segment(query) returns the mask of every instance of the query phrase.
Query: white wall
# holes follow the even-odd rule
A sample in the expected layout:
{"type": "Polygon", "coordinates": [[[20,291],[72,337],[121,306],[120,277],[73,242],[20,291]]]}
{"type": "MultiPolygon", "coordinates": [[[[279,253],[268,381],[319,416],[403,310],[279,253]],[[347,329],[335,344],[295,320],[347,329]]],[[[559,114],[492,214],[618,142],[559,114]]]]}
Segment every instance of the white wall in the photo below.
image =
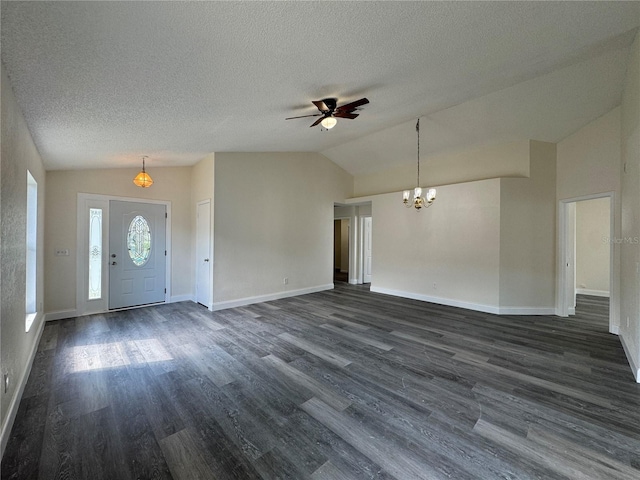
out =
{"type": "Polygon", "coordinates": [[[620,275],[621,292],[620,305],[620,334],[637,381],[640,382],[640,276],[638,272],[640,265],[640,246],[637,241],[640,237],[640,38],[638,34],[632,47],[625,83],[621,108],[621,159],[623,167],[622,180],[621,223],[621,236],[631,240],[620,245],[621,264],[620,275]]]}
{"type": "Polygon", "coordinates": [[[530,178],[501,178],[500,220],[500,307],[530,308],[540,313],[555,313],[555,295],[556,207],[555,203],[556,161],[556,145],[550,143],[530,141],[530,178]]]}
{"type": "Polygon", "coordinates": [[[576,257],[575,261],[576,271],[575,283],[578,293],[605,296],[609,296],[610,270],[610,200],[608,197],[576,202],[576,257]]]}
{"type": "Polygon", "coordinates": [[[45,310],[50,313],[72,311],[76,308],[76,261],[77,241],[76,228],[77,196],[78,192],[136,198],[142,201],[148,199],[170,201],[172,214],[171,231],[172,250],[171,267],[171,294],[176,297],[191,296],[193,292],[193,266],[191,248],[193,236],[191,198],[191,167],[155,168],[151,165],[147,165],[147,170],[154,180],[153,186],[145,188],[136,187],[131,181],[140,169],[117,169],[54,171],[47,171],[47,214],[45,230],[46,245],[45,256],[45,310]],[[70,256],[55,257],[54,253],[56,249],[70,249],[70,256]]]}
{"type": "Polygon", "coordinates": [[[43,324],[43,253],[46,182],[43,164],[15,98],[8,78],[2,65],[0,87],[1,91],[0,232],[0,328],[1,332],[0,349],[1,374],[9,374],[10,384],[6,395],[0,382],[1,455],[4,450],[17,409],[18,403],[29,373],[43,324]],[[28,333],[25,333],[26,248],[26,224],[27,168],[37,182],[38,188],[37,256],[36,303],[38,314],[28,333]]]}
{"type": "Polygon", "coordinates": [[[331,287],[333,280],[334,204],[352,196],[353,179],[349,174],[320,154],[306,153],[217,153],[215,161],[214,294],[214,309],[331,287]],[[286,276],[288,284],[282,282],[286,276]]]}
{"type": "Polygon", "coordinates": [[[500,232],[500,179],[494,179],[453,185],[441,186],[437,188],[437,201],[430,207],[419,212],[403,206],[400,192],[373,197],[372,281],[371,288],[374,291],[488,311],[497,311],[499,304],[500,232]]]}

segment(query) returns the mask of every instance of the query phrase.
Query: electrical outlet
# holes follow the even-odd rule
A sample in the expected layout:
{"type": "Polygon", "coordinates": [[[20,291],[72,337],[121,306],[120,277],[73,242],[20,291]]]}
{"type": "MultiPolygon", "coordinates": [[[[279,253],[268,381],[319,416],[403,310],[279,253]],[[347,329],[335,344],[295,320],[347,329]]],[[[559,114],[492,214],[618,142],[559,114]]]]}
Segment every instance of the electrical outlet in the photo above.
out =
{"type": "Polygon", "coordinates": [[[287,285],[289,281],[288,277],[284,277],[283,280],[283,284],[286,285],[287,285]]]}
{"type": "Polygon", "coordinates": [[[69,253],[69,249],[56,249],[55,252],[55,256],[69,256],[70,252],[69,253]]]}
{"type": "Polygon", "coordinates": [[[433,289],[436,290],[437,290],[437,283],[435,282],[433,282],[433,289]]]}
{"type": "Polygon", "coordinates": [[[6,372],[3,377],[4,383],[4,393],[6,394],[8,391],[10,383],[9,375],[6,372]]]}

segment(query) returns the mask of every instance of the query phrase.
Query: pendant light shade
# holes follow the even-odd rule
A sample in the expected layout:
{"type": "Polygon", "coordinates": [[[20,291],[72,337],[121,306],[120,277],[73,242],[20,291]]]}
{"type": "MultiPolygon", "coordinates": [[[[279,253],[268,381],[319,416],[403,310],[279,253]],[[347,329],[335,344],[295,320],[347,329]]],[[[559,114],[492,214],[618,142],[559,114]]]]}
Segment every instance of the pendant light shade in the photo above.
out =
{"type": "Polygon", "coordinates": [[[137,186],[144,188],[150,187],[153,183],[153,179],[146,173],[145,168],[145,159],[149,157],[143,155],[142,159],[143,163],[142,169],[136,176],[133,180],[133,183],[137,186]]]}

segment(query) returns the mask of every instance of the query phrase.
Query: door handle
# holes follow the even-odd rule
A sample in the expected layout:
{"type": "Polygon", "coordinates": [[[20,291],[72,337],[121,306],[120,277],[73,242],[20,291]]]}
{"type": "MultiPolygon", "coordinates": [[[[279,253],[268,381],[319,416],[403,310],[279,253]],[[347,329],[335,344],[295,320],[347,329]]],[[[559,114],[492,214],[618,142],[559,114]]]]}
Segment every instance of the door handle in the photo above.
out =
{"type": "Polygon", "coordinates": [[[114,253],[112,254],[111,255],[112,258],[116,258],[116,254],[114,253]]]}
{"type": "Polygon", "coordinates": [[[117,265],[117,262],[114,261],[110,264],[113,265],[117,265]]]}
{"type": "Polygon", "coordinates": [[[205,262],[209,262],[209,259],[207,258],[204,259],[205,262]]]}

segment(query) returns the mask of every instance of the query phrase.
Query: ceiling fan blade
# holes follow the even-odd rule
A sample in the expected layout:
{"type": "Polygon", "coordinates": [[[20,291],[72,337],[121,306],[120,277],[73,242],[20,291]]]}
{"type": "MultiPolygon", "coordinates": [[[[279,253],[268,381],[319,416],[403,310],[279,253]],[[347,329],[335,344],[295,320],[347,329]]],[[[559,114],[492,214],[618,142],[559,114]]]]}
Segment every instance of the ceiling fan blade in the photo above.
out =
{"type": "Polygon", "coordinates": [[[326,104],[322,101],[312,101],[313,104],[322,112],[330,111],[326,104]]]}
{"type": "Polygon", "coordinates": [[[322,115],[320,112],[319,114],[305,115],[301,116],[291,117],[285,118],[285,120],[301,118],[312,117],[320,116],[322,115]]]}
{"type": "Polygon", "coordinates": [[[322,121],[325,117],[323,115],[323,117],[318,119],[311,125],[309,126],[312,127],[313,127],[321,123],[322,121]]]}
{"type": "Polygon", "coordinates": [[[353,102],[337,107],[336,111],[341,112],[347,111],[351,111],[362,105],[368,104],[369,100],[367,98],[363,98],[361,99],[353,102]]]}
{"type": "Polygon", "coordinates": [[[355,119],[355,118],[359,116],[359,114],[355,114],[348,112],[344,112],[336,111],[333,116],[339,118],[355,119]]]}

